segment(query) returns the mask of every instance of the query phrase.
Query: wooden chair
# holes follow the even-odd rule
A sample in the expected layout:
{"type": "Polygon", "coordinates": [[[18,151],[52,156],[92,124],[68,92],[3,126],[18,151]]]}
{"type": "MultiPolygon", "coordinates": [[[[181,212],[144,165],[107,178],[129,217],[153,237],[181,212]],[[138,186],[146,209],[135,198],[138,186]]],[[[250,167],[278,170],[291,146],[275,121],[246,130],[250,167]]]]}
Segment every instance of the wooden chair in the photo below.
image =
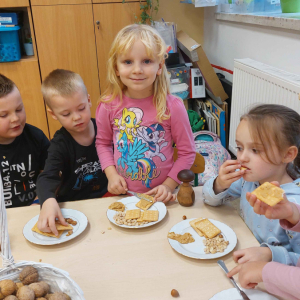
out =
{"type": "MultiPolygon", "coordinates": [[[[196,155],[195,160],[191,168],[190,169],[195,175],[194,186],[198,186],[198,176],[196,176],[200,173],[203,173],[205,169],[205,162],[204,157],[200,154],[196,152],[196,155]]],[[[173,157],[174,163],[178,158],[178,151],[176,147],[174,149],[173,157]]]]}

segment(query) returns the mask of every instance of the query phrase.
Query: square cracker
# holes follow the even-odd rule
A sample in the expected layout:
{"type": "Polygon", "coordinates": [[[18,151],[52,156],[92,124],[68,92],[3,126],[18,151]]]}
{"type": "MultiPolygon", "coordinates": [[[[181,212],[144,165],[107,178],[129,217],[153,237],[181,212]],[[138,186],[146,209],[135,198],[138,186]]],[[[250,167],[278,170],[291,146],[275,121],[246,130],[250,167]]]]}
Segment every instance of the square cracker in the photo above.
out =
{"type": "Polygon", "coordinates": [[[143,222],[144,221],[143,218],[144,214],[144,210],[143,212],[142,210],[141,215],[139,219],[137,219],[137,222],[143,222]]]}
{"type": "Polygon", "coordinates": [[[152,196],[141,193],[137,193],[137,196],[141,199],[143,199],[150,202],[154,203],[154,197],[152,196]]]}
{"type": "Polygon", "coordinates": [[[156,210],[148,210],[144,212],[143,221],[154,222],[154,221],[158,221],[159,212],[156,210]]]}
{"type": "Polygon", "coordinates": [[[33,231],[42,235],[49,237],[59,238],[62,234],[65,231],[63,230],[59,230],[58,232],[58,236],[57,236],[53,233],[48,233],[40,231],[37,226],[37,222],[32,229],[32,231],[33,231]]]}
{"type": "Polygon", "coordinates": [[[199,236],[203,237],[205,235],[196,227],[196,223],[200,222],[198,221],[205,219],[203,218],[199,218],[194,220],[193,220],[189,222],[189,223],[194,230],[199,234],[199,236]]]}
{"type": "Polygon", "coordinates": [[[125,220],[132,219],[136,219],[140,218],[141,212],[139,209],[135,209],[133,210],[128,210],[126,211],[125,220]]]}
{"type": "Polygon", "coordinates": [[[136,208],[137,207],[143,210],[148,210],[154,203],[155,202],[150,202],[146,200],[142,199],[136,204],[136,208]]]}
{"type": "Polygon", "coordinates": [[[197,229],[198,229],[203,233],[206,238],[212,238],[221,233],[221,230],[218,228],[207,219],[203,219],[203,220],[198,221],[196,225],[197,229]]]}
{"type": "Polygon", "coordinates": [[[284,190],[268,182],[266,182],[264,183],[252,192],[259,200],[271,206],[273,206],[277,204],[279,202],[283,200],[283,198],[284,190]]]}

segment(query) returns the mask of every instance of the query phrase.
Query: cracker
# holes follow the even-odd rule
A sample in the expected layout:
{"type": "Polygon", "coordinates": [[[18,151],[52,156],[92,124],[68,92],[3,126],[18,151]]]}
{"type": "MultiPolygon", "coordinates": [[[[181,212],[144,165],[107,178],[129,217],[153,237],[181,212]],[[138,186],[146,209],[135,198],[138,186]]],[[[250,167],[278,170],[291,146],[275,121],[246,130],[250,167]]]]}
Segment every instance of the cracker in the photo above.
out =
{"type": "Polygon", "coordinates": [[[125,209],[125,205],[123,203],[119,202],[116,202],[112,203],[109,207],[110,210],[121,211],[123,212],[125,209]]]}
{"type": "Polygon", "coordinates": [[[62,234],[65,231],[63,230],[59,230],[58,232],[58,236],[57,236],[53,233],[48,233],[40,231],[37,226],[37,222],[32,229],[32,231],[33,231],[40,234],[48,237],[52,237],[59,238],[62,234]]]}
{"type": "Polygon", "coordinates": [[[200,237],[202,237],[205,235],[200,231],[202,230],[200,230],[196,227],[196,223],[200,222],[198,221],[205,219],[203,218],[200,218],[193,220],[189,222],[189,223],[193,229],[197,232],[200,237]]]}
{"type": "Polygon", "coordinates": [[[252,192],[259,200],[271,206],[273,206],[277,204],[279,202],[283,200],[283,198],[284,190],[268,182],[266,182],[264,183],[252,192]]]}
{"type": "Polygon", "coordinates": [[[144,212],[143,221],[154,222],[154,221],[158,221],[159,212],[156,210],[148,210],[144,212]]]}
{"type": "Polygon", "coordinates": [[[138,221],[136,222],[143,222],[144,211],[142,211],[141,214],[140,218],[136,220],[138,221]]]}
{"type": "Polygon", "coordinates": [[[206,238],[212,238],[221,233],[220,229],[218,228],[207,219],[205,219],[198,221],[196,224],[197,229],[198,229],[203,233],[206,238]]]}
{"type": "Polygon", "coordinates": [[[140,218],[141,212],[139,209],[135,209],[133,210],[128,210],[126,211],[125,220],[133,219],[137,219],[140,218]]]}
{"type": "Polygon", "coordinates": [[[137,196],[141,199],[147,200],[148,201],[154,203],[154,197],[152,197],[152,196],[141,193],[137,193],[137,196]]]}
{"type": "Polygon", "coordinates": [[[247,170],[247,168],[245,167],[241,167],[240,170],[247,170]]]}
{"type": "Polygon", "coordinates": [[[146,200],[142,199],[136,204],[136,208],[137,207],[143,210],[148,210],[154,203],[155,202],[150,202],[146,200]]]}
{"type": "Polygon", "coordinates": [[[71,230],[74,228],[70,225],[65,226],[60,223],[61,222],[56,221],[55,224],[57,230],[62,230],[62,231],[67,230],[71,230]]]}

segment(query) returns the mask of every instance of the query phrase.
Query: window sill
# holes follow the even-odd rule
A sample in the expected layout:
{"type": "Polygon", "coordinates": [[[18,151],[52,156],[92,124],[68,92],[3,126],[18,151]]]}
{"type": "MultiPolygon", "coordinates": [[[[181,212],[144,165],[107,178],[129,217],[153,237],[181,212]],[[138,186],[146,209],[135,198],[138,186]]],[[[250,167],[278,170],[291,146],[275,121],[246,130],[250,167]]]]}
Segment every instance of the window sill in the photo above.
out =
{"type": "Polygon", "coordinates": [[[300,13],[288,14],[278,13],[244,14],[228,13],[220,12],[215,14],[217,20],[229,21],[236,22],[266,26],[295,30],[300,31],[300,13]]]}

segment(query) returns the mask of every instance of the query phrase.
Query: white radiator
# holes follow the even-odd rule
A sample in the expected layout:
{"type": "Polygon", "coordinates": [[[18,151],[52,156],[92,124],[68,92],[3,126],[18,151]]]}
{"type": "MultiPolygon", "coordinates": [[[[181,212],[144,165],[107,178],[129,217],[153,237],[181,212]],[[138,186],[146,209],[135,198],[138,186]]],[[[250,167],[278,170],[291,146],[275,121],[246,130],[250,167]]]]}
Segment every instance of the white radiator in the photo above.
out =
{"type": "Polygon", "coordinates": [[[259,62],[249,59],[236,59],[234,63],[233,88],[232,96],[230,125],[229,150],[236,155],[235,133],[241,116],[254,106],[263,103],[284,105],[293,109],[300,114],[300,76],[280,70],[259,62]]]}

